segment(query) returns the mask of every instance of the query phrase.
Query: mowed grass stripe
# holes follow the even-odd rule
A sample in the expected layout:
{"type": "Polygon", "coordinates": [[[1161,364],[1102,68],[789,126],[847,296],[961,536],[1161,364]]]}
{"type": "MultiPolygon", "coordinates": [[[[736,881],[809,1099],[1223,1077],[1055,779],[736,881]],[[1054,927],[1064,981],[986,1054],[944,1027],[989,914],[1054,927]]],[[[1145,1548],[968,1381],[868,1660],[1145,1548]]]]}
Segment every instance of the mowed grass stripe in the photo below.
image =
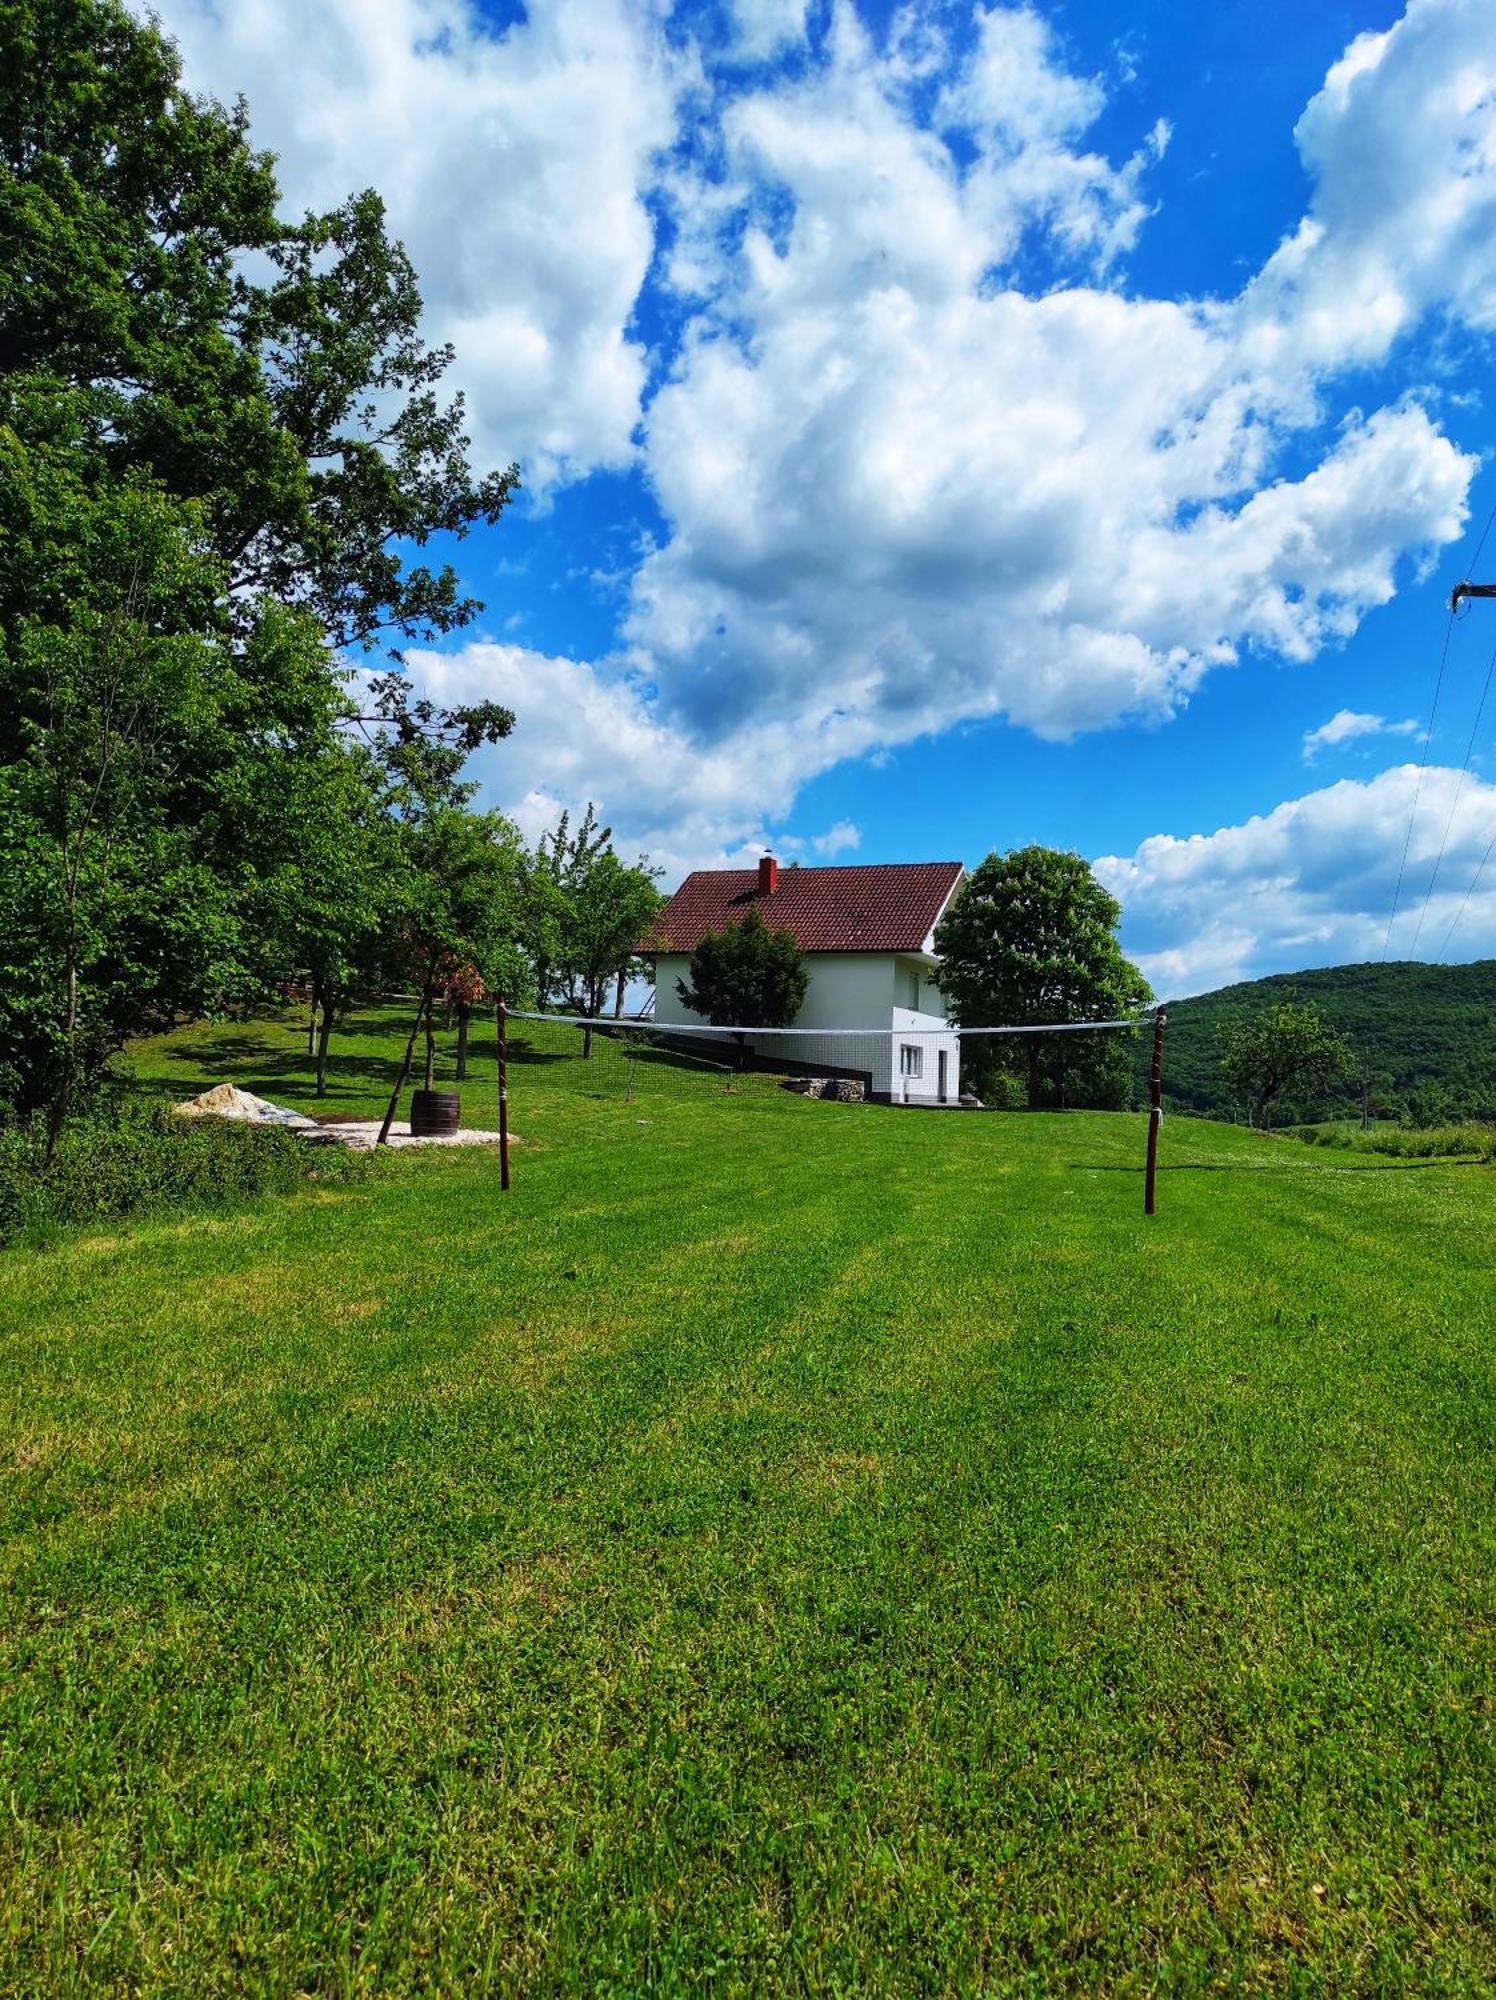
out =
{"type": "Polygon", "coordinates": [[[14,1991],[1128,1991],[1471,1991],[1494,1980],[1485,1817],[1492,1779],[1491,1182],[1482,1169],[1318,1171],[1317,1156],[1224,1128],[1168,1122],[1159,1218],[1142,1221],[1139,1119],[935,1117],[663,1088],[630,1105],[558,1062],[515,1105],[528,1141],[506,1203],[487,1155],[404,1161],[337,1202],[280,1201],[212,1226],[159,1223],[0,1264],[0,1392],[8,1602],[0,1724],[10,1811],[0,1892],[0,1974],[14,1991]]]}

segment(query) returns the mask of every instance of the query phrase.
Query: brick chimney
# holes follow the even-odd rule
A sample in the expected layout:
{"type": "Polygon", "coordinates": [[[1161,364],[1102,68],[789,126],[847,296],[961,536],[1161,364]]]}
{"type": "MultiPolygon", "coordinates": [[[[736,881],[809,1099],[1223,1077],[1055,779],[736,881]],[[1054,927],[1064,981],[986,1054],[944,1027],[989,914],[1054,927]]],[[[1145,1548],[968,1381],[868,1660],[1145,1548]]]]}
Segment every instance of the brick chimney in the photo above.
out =
{"type": "Polygon", "coordinates": [[[778,871],[778,861],[772,855],[764,855],[759,858],[757,892],[761,895],[770,895],[777,889],[778,871]]]}

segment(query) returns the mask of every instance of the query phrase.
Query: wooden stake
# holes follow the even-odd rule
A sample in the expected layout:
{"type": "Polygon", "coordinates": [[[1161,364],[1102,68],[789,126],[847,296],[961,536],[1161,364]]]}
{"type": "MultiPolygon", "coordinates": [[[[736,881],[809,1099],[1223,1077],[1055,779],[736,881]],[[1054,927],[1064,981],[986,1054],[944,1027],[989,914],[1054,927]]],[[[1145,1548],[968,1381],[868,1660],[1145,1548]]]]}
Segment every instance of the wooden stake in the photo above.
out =
{"type": "Polygon", "coordinates": [[[392,1093],[376,1143],[377,1146],[384,1146],[388,1141],[390,1129],[395,1117],[399,1099],[410,1073],[416,1040],[424,1017],[428,1017],[431,1003],[431,988],[428,980],[423,989],[416,1016],[407,1043],[401,1069],[392,1093]]]}
{"type": "Polygon", "coordinates": [[[1152,1217],[1155,1212],[1158,1139],[1162,1113],[1162,1085],[1164,1038],[1166,1015],[1162,1008],[1155,1013],[1154,1035],[1150,1085],[1150,1106],[1147,1145],[1145,1185],[1145,1216],[1152,1217]]]}
{"type": "Polygon", "coordinates": [[[507,1006],[501,995],[496,1004],[497,1060],[501,1177],[501,1191],[508,1191],[510,1186],[510,1165],[507,1108],[507,1006]]]}

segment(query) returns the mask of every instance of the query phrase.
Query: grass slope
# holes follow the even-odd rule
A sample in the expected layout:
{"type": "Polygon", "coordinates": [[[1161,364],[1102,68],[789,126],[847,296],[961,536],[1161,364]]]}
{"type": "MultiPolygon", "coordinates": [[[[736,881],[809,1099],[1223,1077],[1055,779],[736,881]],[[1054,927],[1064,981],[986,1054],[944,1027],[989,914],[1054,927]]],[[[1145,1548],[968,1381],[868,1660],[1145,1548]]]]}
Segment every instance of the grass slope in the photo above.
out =
{"type": "MultiPolygon", "coordinates": [[[[1393,1110],[1412,1093],[1433,1088],[1450,1093],[1456,1114],[1496,1118],[1496,1056],[1489,1031],[1496,1012],[1496,959],[1449,966],[1413,962],[1369,963],[1274,975],[1168,1005],[1166,1089],[1172,1103],[1209,1114],[1230,1114],[1231,1107],[1219,1068],[1214,1038],[1223,1020],[1253,1013],[1286,996],[1311,1001],[1346,1034],[1372,1082],[1374,1100],[1393,1110]]],[[[1320,1109],[1326,1116],[1360,1110],[1360,1078],[1349,1078],[1329,1093],[1320,1109]]],[[[1144,1094],[1147,1054],[1140,1037],[1137,1074],[1140,1102],[1144,1094]]]]}
{"type": "MultiPolygon", "coordinates": [[[[1472,1992],[1496,1981],[1490,1817],[1496,1605],[1490,1171],[1355,1160],[1185,1119],[1165,1124],[1160,1216],[1142,1221],[1136,1117],[929,1115],[707,1091],[651,1075],[629,1103],[539,1037],[517,1068],[514,1119],[530,1140],[506,1200],[487,1152],[394,1160],[366,1186],[266,1203],[227,1220],[142,1226],[0,1261],[0,1756],[0,1988],[8,1993],[939,1992],[1472,1992]]],[[[141,1072],[175,1091],[222,1073],[222,1030],[141,1051],[141,1072]]],[[[239,1075],[301,1102],[297,1064],[268,1024],[239,1075]]],[[[338,1085],[349,1108],[377,1097],[380,1032],[348,1041],[338,1085]]]]}

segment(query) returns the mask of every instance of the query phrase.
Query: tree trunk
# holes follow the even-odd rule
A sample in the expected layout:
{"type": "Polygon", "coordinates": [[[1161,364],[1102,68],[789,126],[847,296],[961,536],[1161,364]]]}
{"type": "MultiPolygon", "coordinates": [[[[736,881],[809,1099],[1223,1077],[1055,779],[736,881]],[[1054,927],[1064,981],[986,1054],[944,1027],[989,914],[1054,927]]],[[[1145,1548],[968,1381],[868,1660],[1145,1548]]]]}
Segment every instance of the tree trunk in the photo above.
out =
{"type": "Polygon", "coordinates": [[[471,1006],[467,1000],[461,999],[456,1003],[457,1031],[455,1078],[459,1083],[467,1080],[468,1041],[471,1006]]]}
{"type": "Polygon", "coordinates": [[[327,1095],[326,1083],[330,1037],[333,1018],[333,994],[324,984],[321,988],[321,1010],[316,1052],[316,1066],[315,1095],[320,1099],[327,1095]]]}
{"type": "Polygon", "coordinates": [[[614,1010],[614,1018],[621,1018],[624,1011],[625,992],[628,974],[628,970],[626,966],[618,970],[614,1010]]]}
{"type": "Polygon", "coordinates": [[[1031,1035],[1027,1038],[1028,1044],[1027,1054],[1028,1064],[1027,1089],[1028,1109],[1032,1111],[1040,1109],[1040,1073],[1039,1064],[1040,1052],[1037,1035],[1031,1035]]]}
{"type": "Polygon", "coordinates": [[[425,1010],[425,1050],[424,1087],[428,1092],[432,1090],[434,1079],[434,1038],[432,1016],[432,997],[428,991],[425,1010]]]}
{"type": "Polygon", "coordinates": [[[76,1069],[76,1050],[78,1003],[78,982],[76,948],[70,937],[65,987],[65,1069],[48,1114],[47,1138],[44,1154],[44,1166],[51,1166],[70,1109],[76,1069]]]}
{"type": "Polygon", "coordinates": [[[322,992],[322,981],[314,975],[311,984],[310,1008],[307,1029],[307,1044],[306,1052],[309,1058],[315,1053],[319,1016],[319,1008],[322,992]]]}

